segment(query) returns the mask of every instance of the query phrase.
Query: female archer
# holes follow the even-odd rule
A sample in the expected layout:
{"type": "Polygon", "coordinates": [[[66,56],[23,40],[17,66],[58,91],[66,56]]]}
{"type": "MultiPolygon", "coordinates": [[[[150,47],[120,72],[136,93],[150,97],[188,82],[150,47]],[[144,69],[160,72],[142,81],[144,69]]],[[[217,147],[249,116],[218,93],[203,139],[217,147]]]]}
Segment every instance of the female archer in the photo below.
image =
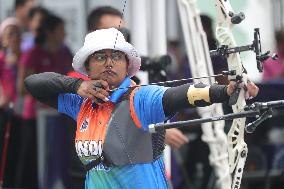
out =
{"type": "MultiPolygon", "coordinates": [[[[50,72],[32,75],[25,79],[26,88],[36,99],[55,108],[60,112],[66,114],[77,121],[77,127],[75,143],[77,154],[88,171],[86,176],[85,189],[96,188],[168,188],[162,155],[164,147],[164,131],[150,135],[148,125],[154,123],[163,122],[182,109],[198,106],[205,106],[215,103],[224,102],[228,100],[234,89],[233,81],[227,86],[223,85],[187,84],[171,88],[153,85],[138,87],[131,79],[140,68],[141,60],[137,52],[133,46],[126,42],[121,32],[114,28],[97,30],[87,35],[83,46],[76,54],[73,59],[73,68],[78,72],[91,78],[93,80],[86,81],[50,72]]],[[[258,92],[258,87],[250,81],[246,86],[249,96],[256,96],[258,92]]]]}

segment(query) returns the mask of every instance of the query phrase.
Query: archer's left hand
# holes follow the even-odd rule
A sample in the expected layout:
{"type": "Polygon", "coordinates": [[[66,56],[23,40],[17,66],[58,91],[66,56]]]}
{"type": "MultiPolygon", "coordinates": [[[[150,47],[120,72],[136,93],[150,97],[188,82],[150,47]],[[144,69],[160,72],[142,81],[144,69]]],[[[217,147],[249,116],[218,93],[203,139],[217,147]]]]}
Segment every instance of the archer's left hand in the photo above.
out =
{"type": "MultiPolygon", "coordinates": [[[[241,83],[240,86],[244,88],[246,91],[246,99],[249,99],[254,97],[258,95],[259,89],[252,81],[248,80],[247,79],[247,84],[241,83]]],[[[232,81],[231,80],[227,88],[227,93],[230,97],[234,91],[236,84],[236,82],[232,81]]]]}

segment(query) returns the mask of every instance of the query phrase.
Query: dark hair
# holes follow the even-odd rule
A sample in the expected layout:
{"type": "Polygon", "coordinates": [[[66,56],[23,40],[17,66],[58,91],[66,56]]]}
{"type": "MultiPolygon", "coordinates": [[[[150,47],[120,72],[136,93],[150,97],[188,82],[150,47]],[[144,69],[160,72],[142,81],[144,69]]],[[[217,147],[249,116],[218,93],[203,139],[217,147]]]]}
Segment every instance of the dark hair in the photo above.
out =
{"type": "Polygon", "coordinates": [[[279,30],[275,32],[275,39],[277,43],[284,43],[284,28],[283,28],[279,29],[279,30]]]}
{"type": "Polygon", "coordinates": [[[98,26],[100,22],[101,17],[106,14],[108,14],[121,17],[122,19],[123,17],[123,16],[121,12],[117,9],[114,8],[110,6],[103,6],[95,9],[88,15],[87,20],[87,28],[89,32],[92,31],[97,30],[98,26]]]}
{"type": "Polygon", "coordinates": [[[212,24],[212,20],[209,16],[205,15],[200,15],[200,17],[202,24],[204,30],[207,36],[208,45],[210,50],[216,49],[217,47],[217,42],[214,36],[212,24]]]}
{"type": "Polygon", "coordinates": [[[205,15],[200,15],[201,20],[203,28],[206,29],[207,29],[212,33],[213,33],[212,28],[212,20],[209,16],[205,15]]]}
{"type": "Polygon", "coordinates": [[[25,5],[27,1],[30,1],[28,0],[15,0],[14,7],[14,9],[18,9],[17,8],[25,5]]]}
{"type": "Polygon", "coordinates": [[[40,6],[38,6],[31,8],[31,9],[28,14],[28,18],[30,19],[34,17],[37,13],[39,13],[45,16],[49,14],[49,11],[46,9],[40,6]]]}
{"type": "Polygon", "coordinates": [[[45,42],[46,38],[46,34],[51,31],[54,31],[57,27],[58,25],[63,24],[64,24],[64,20],[61,18],[57,16],[52,14],[48,14],[41,22],[39,27],[38,30],[38,34],[35,39],[36,44],[40,44],[41,45],[45,42]]]}

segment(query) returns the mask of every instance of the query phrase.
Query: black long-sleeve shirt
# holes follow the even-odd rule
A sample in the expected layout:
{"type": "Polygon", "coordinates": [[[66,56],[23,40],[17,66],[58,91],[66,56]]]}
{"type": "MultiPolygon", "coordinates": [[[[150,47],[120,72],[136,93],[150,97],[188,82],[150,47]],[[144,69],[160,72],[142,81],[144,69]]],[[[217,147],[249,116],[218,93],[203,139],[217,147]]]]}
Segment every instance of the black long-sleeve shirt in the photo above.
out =
{"type": "MultiPolygon", "coordinates": [[[[58,105],[58,95],[61,93],[76,93],[81,84],[83,80],[78,78],[74,78],[59,74],[51,72],[44,72],[46,73],[35,74],[30,76],[25,79],[25,85],[28,91],[39,101],[57,109],[58,105]]],[[[166,90],[163,96],[163,108],[166,116],[172,115],[182,109],[195,106],[188,102],[187,91],[191,84],[187,84],[179,86],[170,88],[166,90]]],[[[212,103],[217,103],[221,102],[228,101],[229,97],[226,91],[226,86],[222,85],[211,85],[209,91],[210,103],[201,104],[196,106],[202,106],[209,105],[212,103]]]]}

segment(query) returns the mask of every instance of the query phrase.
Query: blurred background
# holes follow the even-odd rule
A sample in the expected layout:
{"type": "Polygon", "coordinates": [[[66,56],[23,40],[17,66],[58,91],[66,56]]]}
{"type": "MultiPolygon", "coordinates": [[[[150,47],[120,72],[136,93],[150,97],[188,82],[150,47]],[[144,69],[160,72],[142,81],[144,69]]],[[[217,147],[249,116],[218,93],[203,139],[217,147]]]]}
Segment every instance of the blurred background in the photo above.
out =
{"type": "MultiPolygon", "coordinates": [[[[82,45],[86,34],[97,29],[112,27],[119,27],[127,39],[135,45],[143,58],[141,72],[133,79],[138,83],[146,83],[191,77],[186,48],[186,43],[181,25],[180,13],[178,7],[178,0],[34,0],[0,0],[0,115],[0,148],[1,168],[0,179],[3,188],[32,188],[55,189],[84,188],[85,171],[76,154],[74,143],[76,124],[73,120],[58,113],[54,110],[36,102],[26,91],[23,85],[23,81],[29,74],[51,71],[69,75],[73,77],[82,77],[72,71],[72,57],[82,45]],[[110,15],[110,18],[102,18],[102,15],[110,15]]],[[[259,95],[248,103],[261,101],[284,100],[284,0],[231,0],[231,5],[236,12],[242,11],[246,16],[245,20],[240,24],[234,27],[233,32],[238,46],[252,44],[254,28],[260,28],[262,50],[278,54],[278,60],[268,58],[264,63],[264,73],[259,73],[256,67],[255,53],[251,52],[241,52],[241,58],[251,80],[258,84],[260,91],[259,95]]],[[[284,188],[284,108],[278,108],[273,113],[273,117],[262,123],[253,134],[245,134],[245,140],[248,145],[248,155],[242,181],[241,189],[258,188],[262,189],[277,188],[284,188]]],[[[180,129],[188,137],[190,142],[181,146],[171,148],[169,161],[170,169],[170,180],[172,188],[179,189],[187,188],[194,189],[211,189],[216,188],[216,177],[209,162],[209,147],[201,138],[202,132],[200,127],[190,126],[180,129]]],[[[216,19],[215,0],[197,0],[196,3],[207,38],[209,51],[218,48],[218,43],[215,38],[216,19]]],[[[221,57],[212,59],[213,70],[216,74],[228,69],[226,60],[221,57]]],[[[180,120],[200,118],[196,110],[186,110],[172,120],[180,120]]],[[[222,84],[227,84],[227,78],[221,77],[216,80],[222,84]]],[[[225,133],[229,130],[231,122],[225,122],[225,133]]],[[[231,112],[230,107],[223,105],[225,114],[231,112]]]]}

